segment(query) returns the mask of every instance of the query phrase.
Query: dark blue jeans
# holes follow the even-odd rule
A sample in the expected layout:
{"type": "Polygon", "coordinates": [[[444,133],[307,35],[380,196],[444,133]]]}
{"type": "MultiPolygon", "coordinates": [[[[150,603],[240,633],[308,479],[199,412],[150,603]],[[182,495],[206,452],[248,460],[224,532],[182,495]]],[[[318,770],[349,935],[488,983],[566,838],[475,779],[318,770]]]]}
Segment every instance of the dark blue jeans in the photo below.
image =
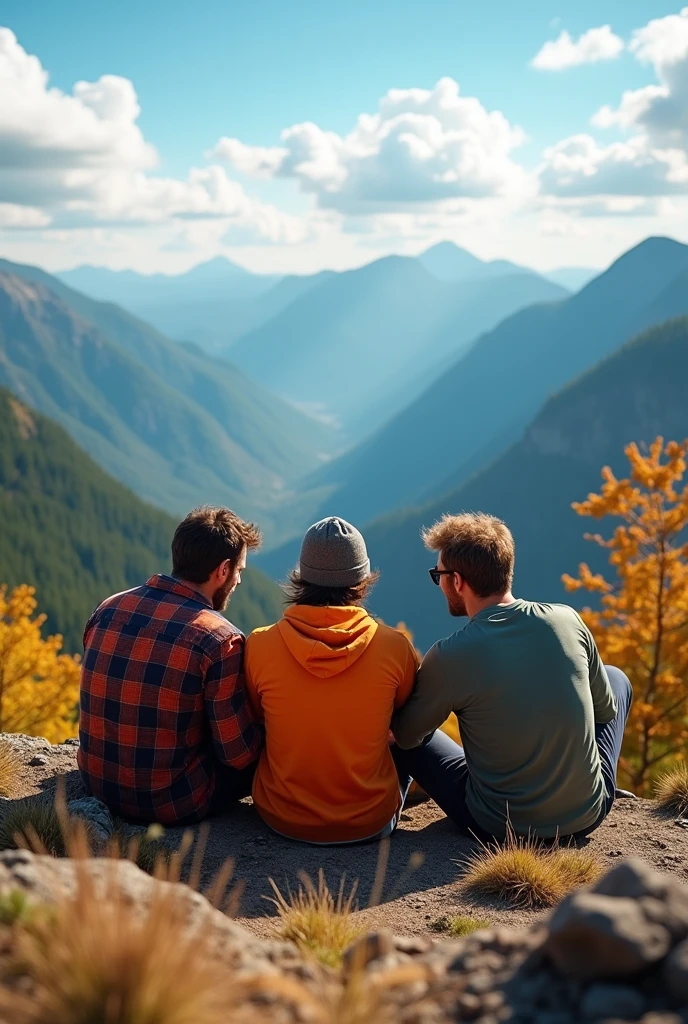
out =
{"type": "MultiPolygon", "coordinates": [[[[406,751],[394,746],[392,751],[399,776],[402,792],[407,792],[409,779],[413,778],[440,807],[461,832],[474,834],[484,842],[493,838],[480,827],[471,815],[466,803],[466,793],[469,771],[463,748],[439,730],[424,745],[406,751]]],[[[621,670],[607,665],[607,671],[618,709],[616,717],[610,722],[596,725],[595,733],[606,790],[605,804],[599,819],[577,837],[582,838],[590,834],[608,815],[614,803],[617,771],[623,737],[632,699],[632,690],[629,680],[621,670]]]]}

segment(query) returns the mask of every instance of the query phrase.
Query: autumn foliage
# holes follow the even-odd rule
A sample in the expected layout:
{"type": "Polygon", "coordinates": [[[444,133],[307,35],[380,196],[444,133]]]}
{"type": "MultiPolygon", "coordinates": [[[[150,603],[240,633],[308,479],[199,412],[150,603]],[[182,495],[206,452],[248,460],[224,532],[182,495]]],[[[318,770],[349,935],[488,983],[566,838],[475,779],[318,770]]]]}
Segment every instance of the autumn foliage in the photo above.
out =
{"type": "Polygon", "coordinates": [[[630,464],[629,478],[617,479],[609,467],[604,467],[602,492],[572,506],[580,515],[600,519],[610,516],[621,520],[608,540],[597,534],[585,536],[609,551],[609,562],[617,578],[611,582],[582,563],[578,577],[563,576],[568,591],[584,589],[601,596],[599,610],[584,609],[583,617],[596,638],[603,661],[624,670],[632,683],[634,696],[620,765],[635,792],[646,793],[651,780],[672,764],[685,762],[688,743],[688,484],[683,485],[688,443],[665,442],[659,436],[645,453],[634,443],[624,449],[630,464]]]}
{"type": "Polygon", "coordinates": [[[77,730],[76,713],[79,685],[79,662],[77,658],[61,653],[62,637],[58,635],[43,638],[41,632],[46,616],[35,614],[37,605],[34,588],[21,584],[8,593],[7,586],[0,587],[0,731],[43,736],[51,742],[60,742],[75,735],[77,730]]]}

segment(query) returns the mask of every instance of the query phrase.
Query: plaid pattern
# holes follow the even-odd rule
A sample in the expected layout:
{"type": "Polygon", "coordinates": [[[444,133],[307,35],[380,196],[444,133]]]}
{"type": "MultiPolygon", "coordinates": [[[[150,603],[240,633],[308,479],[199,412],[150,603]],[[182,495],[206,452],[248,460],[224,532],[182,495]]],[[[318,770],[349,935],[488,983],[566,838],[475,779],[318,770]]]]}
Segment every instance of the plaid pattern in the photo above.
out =
{"type": "Polygon", "coordinates": [[[247,699],[243,677],[244,636],[208,604],[205,596],[191,586],[168,576],[156,575],[143,586],[108,598],[92,615],[85,629],[80,696],[80,747],[77,761],[87,790],[105,802],[114,812],[131,818],[168,824],[199,819],[208,811],[215,786],[214,764],[218,762],[239,769],[249,766],[258,756],[262,737],[247,699]]]}

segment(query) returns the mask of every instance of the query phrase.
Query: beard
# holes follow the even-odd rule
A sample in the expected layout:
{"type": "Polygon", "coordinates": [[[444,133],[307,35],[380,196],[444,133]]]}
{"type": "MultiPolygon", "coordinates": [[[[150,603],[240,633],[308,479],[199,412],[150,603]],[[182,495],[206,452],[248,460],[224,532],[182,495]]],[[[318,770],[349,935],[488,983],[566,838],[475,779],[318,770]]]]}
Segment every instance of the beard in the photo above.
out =
{"type": "Polygon", "coordinates": [[[227,608],[231,594],[233,593],[234,587],[231,576],[226,582],[213,593],[212,602],[213,609],[222,612],[227,608]]]}
{"type": "Polygon", "coordinates": [[[463,598],[459,595],[452,595],[447,598],[448,608],[449,612],[452,617],[463,617],[467,616],[466,606],[463,598]]]}

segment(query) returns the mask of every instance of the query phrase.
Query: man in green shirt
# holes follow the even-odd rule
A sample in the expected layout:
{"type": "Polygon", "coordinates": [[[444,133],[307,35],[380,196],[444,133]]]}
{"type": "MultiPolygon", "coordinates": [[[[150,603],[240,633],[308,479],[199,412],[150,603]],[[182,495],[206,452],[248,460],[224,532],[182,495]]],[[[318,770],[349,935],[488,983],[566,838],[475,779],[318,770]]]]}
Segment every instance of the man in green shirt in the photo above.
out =
{"type": "Polygon", "coordinates": [[[445,517],[424,533],[425,546],[439,554],[431,577],[442,589],[452,616],[469,616],[466,627],[434,645],[423,660],[411,698],[393,719],[392,727],[397,746],[394,752],[400,778],[410,774],[461,829],[485,837],[504,838],[509,825],[517,834],[547,837],[590,834],[608,814],[614,801],[618,760],[632,696],[630,682],[621,670],[604,667],[592,635],[576,611],[568,606],[527,601],[513,598],[514,539],[505,524],[492,516],[474,513],[445,517]],[[452,711],[457,714],[463,748],[437,729],[452,711]]]}

